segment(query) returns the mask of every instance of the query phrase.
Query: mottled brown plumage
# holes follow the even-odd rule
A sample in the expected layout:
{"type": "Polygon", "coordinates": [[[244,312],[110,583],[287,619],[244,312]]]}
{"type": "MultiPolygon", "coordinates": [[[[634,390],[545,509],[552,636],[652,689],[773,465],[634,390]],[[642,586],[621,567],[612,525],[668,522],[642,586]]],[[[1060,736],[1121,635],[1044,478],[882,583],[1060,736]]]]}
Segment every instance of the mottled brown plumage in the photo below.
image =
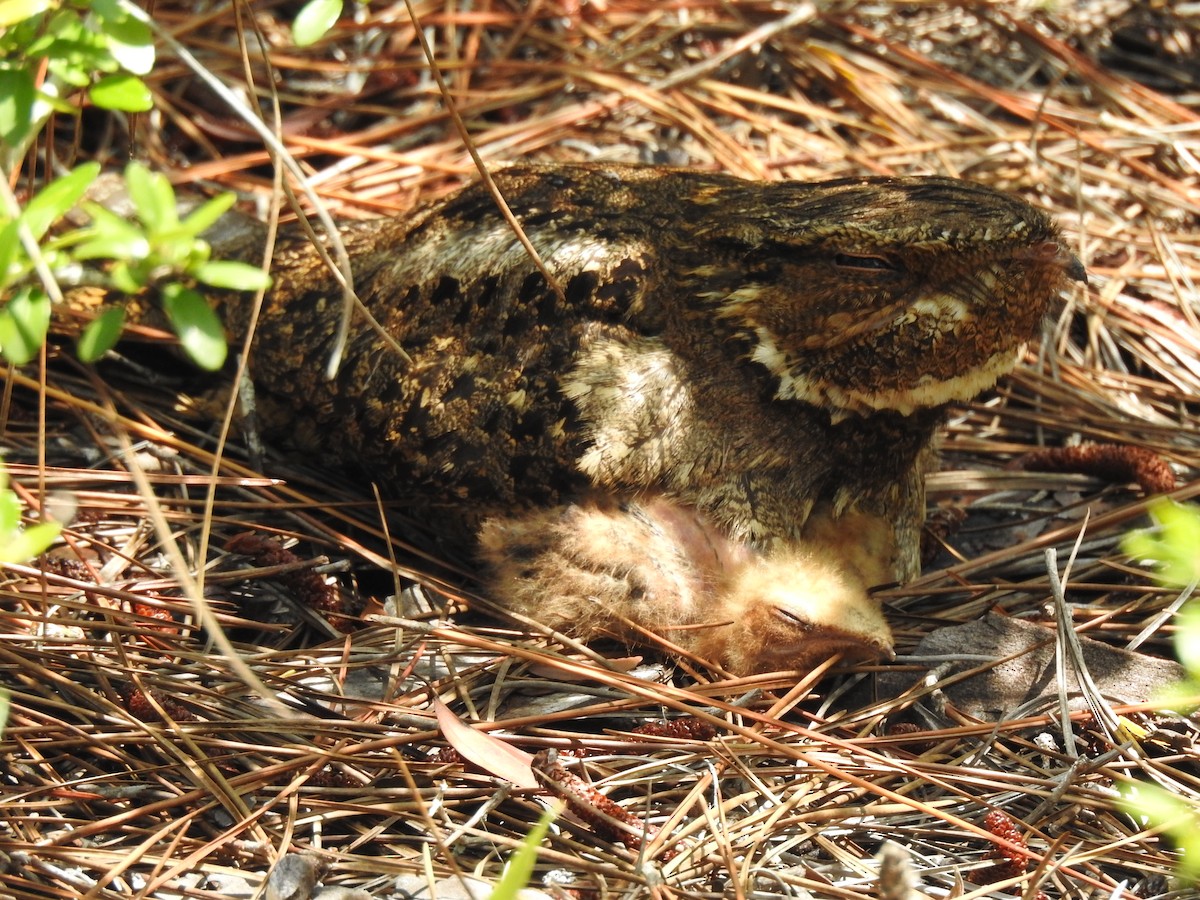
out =
{"type": "MultiPolygon", "coordinates": [[[[409,363],[358,320],[336,379],[322,377],[341,310],[341,291],[303,239],[288,239],[276,257],[274,289],[259,324],[252,362],[255,381],[311,422],[332,458],[354,461],[395,495],[415,499],[438,531],[482,543],[498,601],[578,635],[658,629],[673,643],[743,671],[805,663],[828,649],[886,650],[889,635],[867,587],[914,576],[924,507],[922,480],[944,404],[972,397],[1010,368],[1060,288],[1083,272],[1047,216],[1013,197],[971,183],[941,178],[865,178],[822,183],[760,183],[682,170],[596,165],[504,168],[495,180],[561,291],[549,286],[481,186],[409,215],[345,227],[358,293],[412,359],[409,363]]],[[[244,326],[244,309],[231,303],[224,313],[235,330],[244,326]]]]}

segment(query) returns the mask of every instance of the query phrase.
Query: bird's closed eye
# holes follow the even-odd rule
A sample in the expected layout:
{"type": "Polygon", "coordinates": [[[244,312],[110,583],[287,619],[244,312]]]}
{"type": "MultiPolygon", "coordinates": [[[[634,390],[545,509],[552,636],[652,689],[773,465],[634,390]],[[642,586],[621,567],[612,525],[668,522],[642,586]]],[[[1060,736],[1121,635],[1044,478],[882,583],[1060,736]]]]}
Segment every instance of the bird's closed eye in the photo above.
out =
{"type": "Polygon", "coordinates": [[[806,631],[811,629],[812,623],[801,615],[783,607],[777,606],[772,610],[776,616],[788,625],[794,627],[799,628],[806,631]]]}
{"type": "Polygon", "coordinates": [[[885,256],[866,254],[838,253],[834,256],[834,264],[840,268],[866,272],[893,272],[898,271],[899,267],[896,262],[885,256]]]}

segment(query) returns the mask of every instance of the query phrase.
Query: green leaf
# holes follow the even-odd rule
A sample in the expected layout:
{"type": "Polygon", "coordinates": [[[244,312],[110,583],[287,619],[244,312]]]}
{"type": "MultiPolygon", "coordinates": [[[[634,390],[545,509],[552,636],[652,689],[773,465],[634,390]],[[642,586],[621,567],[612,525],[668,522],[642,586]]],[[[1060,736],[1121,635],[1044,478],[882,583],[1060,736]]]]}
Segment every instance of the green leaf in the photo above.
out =
{"type": "Polygon", "coordinates": [[[187,215],[182,224],[183,229],[192,236],[197,237],[215,224],[236,202],[236,195],[231,192],[226,192],[210,199],[187,215]]]}
{"type": "Polygon", "coordinates": [[[92,236],[77,246],[73,255],[80,260],[103,258],[132,261],[145,259],[151,252],[150,242],[141,229],[100,205],[88,202],[83,204],[83,209],[92,219],[92,236]]]}
{"type": "Polygon", "coordinates": [[[124,171],[127,189],[135,207],[138,219],[143,223],[152,235],[162,234],[176,228],[179,224],[174,191],[165,175],[159,172],[152,172],[142,164],[134,162],[129,164],[124,171]]]}
{"type": "MultiPolygon", "coordinates": [[[[1195,711],[1200,695],[1200,682],[1191,679],[1187,679],[1182,681],[1169,684],[1162,689],[1156,692],[1153,699],[1156,706],[1160,708],[1177,712],[1183,715],[1190,715],[1195,711]]],[[[1179,640],[1178,635],[1176,640],[1177,646],[1179,640]]]]}
{"type": "Polygon", "coordinates": [[[77,204],[100,172],[99,163],[89,162],[79,166],[66,175],[53,181],[35,195],[26,205],[21,215],[21,220],[27,227],[35,239],[41,239],[53,223],[77,204]]]}
{"type": "Polygon", "coordinates": [[[129,0],[87,0],[87,4],[97,15],[109,20],[116,20],[131,17],[141,22],[149,22],[149,16],[144,10],[129,0]]]}
{"type": "Polygon", "coordinates": [[[28,135],[34,121],[33,109],[35,98],[35,87],[32,73],[25,69],[0,69],[0,141],[13,148],[19,148],[28,135]]]}
{"type": "Polygon", "coordinates": [[[0,293],[14,281],[22,277],[24,267],[14,266],[20,246],[16,220],[9,220],[0,227],[0,293]]]}
{"type": "Polygon", "coordinates": [[[73,105],[69,102],[40,89],[36,94],[34,109],[34,114],[39,122],[52,111],[66,116],[75,117],[79,115],[80,111],[78,107],[73,105]]]}
{"type": "Polygon", "coordinates": [[[123,293],[131,295],[138,294],[148,283],[148,273],[143,265],[132,266],[124,260],[118,260],[112,267],[109,276],[112,286],[123,293]]]}
{"type": "Polygon", "coordinates": [[[19,499],[12,491],[6,488],[0,491],[0,542],[4,541],[10,533],[15,532],[19,527],[22,510],[19,499]]]}
{"type": "Polygon", "coordinates": [[[521,890],[529,884],[537,858],[537,851],[557,813],[554,808],[547,808],[507,862],[500,880],[495,884],[489,900],[515,900],[521,890]]]}
{"type": "Polygon", "coordinates": [[[310,0],[298,12],[293,23],[293,39],[296,46],[301,47],[313,44],[327,33],[337,21],[341,14],[343,6],[342,0],[310,0]]]}
{"type": "Polygon", "coordinates": [[[40,523],[8,535],[0,543],[0,562],[15,563],[25,563],[42,553],[50,546],[61,531],[60,523],[40,523]]]}
{"type": "Polygon", "coordinates": [[[83,88],[89,86],[97,73],[112,73],[121,68],[111,53],[107,37],[97,31],[94,24],[88,26],[74,9],[58,9],[45,19],[45,27],[23,48],[27,59],[46,58],[51,77],[46,84],[59,80],[72,87],[83,88]]]}
{"type": "Polygon", "coordinates": [[[90,4],[92,12],[103,19],[112,20],[118,19],[127,14],[118,0],[91,0],[90,4]]]}
{"type": "Polygon", "coordinates": [[[163,306],[170,322],[185,352],[198,366],[211,371],[219,369],[224,363],[227,351],[223,328],[217,316],[200,294],[179,284],[170,284],[163,287],[163,306]]]}
{"type": "Polygon", "coordinates": [[[113,58],[126,70],[136,75],[146,75],[153,69],[155,57],[152,32],[147,23],[131,14],[138,11],[126,4],[105,2],[105,0],[94,0],[92,8],[99,20],[100,31],[108,38],[108,48],[113,58]]]}
{"type": "Polygon", "coordinates": [[[196,267],[191,273],[199,282],[215,287],[243,291],[267,290],[271,284],[271,277],[261,269],[250,264],[234,261],[212,261],[196,267]]]}
{"type": "Polygon", "coordinates": [[[94,362],[115,346],[121,334],[125,319],[124,308],[110,308],[103,312],[84,329],[77,342],[77,352],[80,359],[85,362],[94,362]]]}
{"type": "Polygon", "coordinates": [[[180,227],[153,234],[153,256],[161,265],[169,267],[172,271],[180,273],[190,273],[194,267],[207,261],[211,251],[206,242],[192,237],[183,231],[180,227]]]}
{"type": "Polygon", "coordinates": [[[14,296],[0,313],[0,353],[13,365],[23,365],[35,357],[44,342],[50,319],[51,306],[49,298],[39,290],[25,288],[14,296]]]}
{"type": "Polygon", "coordinates": [[[1158,531],[1140,530],[1127,534],[1122,543],[1124,552],[1136,558],[1153,560],[1161,566],[1157,577],[1165,583],[1186,586],[1200,578],[1200,509],[1194,506],[1186,506],[1167,500],[1156,500],[1149,505],[1149,513],[1159,526],[1158,531]]]}
{"type": "Polygon", "coordinates": [[[1177,872],[1184,880],[1194,884],[1200,876],[1200,816],[1194,806],[1188,804],[1182,796],[1178,797],[1155,784],[1137,783],[1121,787],[1121,804],[1125,813],[1139,823],[1146,822],[1165,831],[1182,853],[1177,872]]]}
{"type": "Polygon", "coordinates": [[[78,245],[73,255],[79,260],[97,259],[136,260],[144,259],[149,253],[149,243],[141,233],[112,234],[94,238],[78,245]]]}
{"type": "Polygon", "coordinates": [[[1194,678],[1200,677],[1200,603],[1190,600],[1180,611],[1176,620],[1177,629],[1174,640],[1177,657],[1187,670],[1190,676],[1194,678]]]}
{"type": "Polygon", "coordinates": [[[46,11],[51,7],[49,0],[0,0],[0,28],[6,28],[24,20],[29,19],[46,11]]]}
{"type": "Polygon", "coordinates": [[[88,90],[88,96],[95,105],[102,108],[130,112],[145,112],[153,108],[153,95],[144,82],[136,76],[128,74],[116,74],[103,77],[88,90]]]}
{"type": "Polygon", "coordinates": [[[0,730],[2,730],[7,723],[9,716],[11,701],[9,691],[0,688],[0,730]]]}

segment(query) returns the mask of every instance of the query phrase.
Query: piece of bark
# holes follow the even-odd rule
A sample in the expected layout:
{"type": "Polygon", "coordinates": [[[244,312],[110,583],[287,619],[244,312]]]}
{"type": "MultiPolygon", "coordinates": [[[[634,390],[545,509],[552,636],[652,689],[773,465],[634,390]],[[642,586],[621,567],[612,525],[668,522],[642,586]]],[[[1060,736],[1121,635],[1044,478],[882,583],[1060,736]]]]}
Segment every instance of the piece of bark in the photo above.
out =
{"type": "MultiPolygon", "coordinates": [[[[912,655],[918,659],[929,657],[931,670],[943,664],[946,658],[963,657],[941,673],[941,681],[948,681],[957,673],[981,666],[981,657],[1003,660],[980,674],[944,687],[943,693],[959,712],[990,722],[1011,716],[1014,710],[1040,699],[1046,708],[1054,704],[1058,695],[1054,628],[992,613],[977,621],[938,629],[922,639],[912,655]]],[[[1094,682],[1105,697],[1114,702],[1135,703],[1148,701],[1185,676],[1183,667],[1176,662],[1116,648],[1080,635],[1083,657],[1094,682]]],[[[895,696],[909,688],[914,678],[911,672],[882,674],[879,685],[881,696],[895,696]]],[[[1071,709],[1086,709],[1075,671],[1068,664],[1066,674],[1071,709]]]]}

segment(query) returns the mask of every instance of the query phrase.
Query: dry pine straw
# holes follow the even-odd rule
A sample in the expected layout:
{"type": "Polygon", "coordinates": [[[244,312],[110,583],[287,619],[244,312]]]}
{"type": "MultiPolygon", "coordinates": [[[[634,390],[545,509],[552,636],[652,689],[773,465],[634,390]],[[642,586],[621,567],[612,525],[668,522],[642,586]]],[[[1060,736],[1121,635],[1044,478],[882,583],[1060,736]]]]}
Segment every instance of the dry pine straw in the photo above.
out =
{"type": "MultiPolygon", "coordinates": [[[[732,681],[685,663],[655,683],[567,645],[440,604],[472,589],[466,560],[426,560],[402,545],[403,509],[381,510],[369,487],[274,454],[257,470],[234,441],[216,463],[214,433],[173,410],[180,379],[113,364],[96,375],[53,348],[46,366],[8,372],[0,411],[5,453],[27,505],[75,504],[63,541],[39,567],[8,566],[0,591],[0,664],[13,706],[0,746],[0,830],[4,891],[14,897],[233,896],[240,877],[255,887],[285,853],[315,851],[326,881],[388,895],[398,874],[435,879],[473,870],[490,879],[538,815],[544,796],[447,759],[432,700],[525,751],[578,749],[592,754],[571,770],[652,830],[647,843],[600,827],[577,805],[542,846],[537,876],[564,869],[579,889],[668,896],[909,896],[908,881],[926,895],[1165,896],[1174,866],[1169,847],[1117,810],[1113,787],[1131,778],[1163,781],[1194,803],[1200,795],[1191,741],[1151,741],[1122,753],[1092,717],[1075,716],[1076,756],[1069,754],[1052,707],[995,726],[967,721],[918,680],[903,698],[871,700],[872,671],[732,681]],[[717,734],[630,735],[635,725],[687,713],[709,723],[717,734]],[[446,587],[429,614],[383,602],[400,589],[414,602],[413,581],[446,587]],[[330,593],[306,571],[318,563],[352,615],[331,614],[330,593]],[[216,622],[261,688],[212,644],[216,622]]],[[[1013,472],[1005,466],[1029,448],[1098,440],[1151,449],[1176,467],[1181,500],[1196,495],[1200,162],[1196,3],[824,4],[546,0],[532,3],[414,4],[475,147],[488,163],[516,158],[668,161],[761,177],[817,178],[864,172],[949,172],[1010,189],[1057,212],[1093,279],[1065,301],[1017,375],[952,416],[930,502],[967,509],[966,522],[918,582],[887,594],[902,656],[938,624],[972,620],[989,608],[1044,622],[1050,589],[1041,551],[1085,541],[1066,588],[1075,625],[1119,647],[1151,627],[1141,652],[1169,654],[1170,606],[1177,598],[1123,558],[1116,542],[1145,512],[1137,490],[1086,476],[1013,472]]],[[[196,10],[159,1],[153,16],[230,85],[252,73],[265,110],[278,100],[285,140],[323,202],[340,215],[376,215],[446,191],[472,170],[401,5],[370,4],[312,49],[288,47],[285,12],[264,4],[196,10]]],[[[154,74],[157,111],[87,134],[58,119],[52,151],[60,162],[88,156],[115,163],[132,151],[186,183],[272,196],[267,154],[166,49],[154,74]]],[[[1117,713],[1187,731],[1170,716],[1147,717],[1112,702],[1117,713]]]]}

